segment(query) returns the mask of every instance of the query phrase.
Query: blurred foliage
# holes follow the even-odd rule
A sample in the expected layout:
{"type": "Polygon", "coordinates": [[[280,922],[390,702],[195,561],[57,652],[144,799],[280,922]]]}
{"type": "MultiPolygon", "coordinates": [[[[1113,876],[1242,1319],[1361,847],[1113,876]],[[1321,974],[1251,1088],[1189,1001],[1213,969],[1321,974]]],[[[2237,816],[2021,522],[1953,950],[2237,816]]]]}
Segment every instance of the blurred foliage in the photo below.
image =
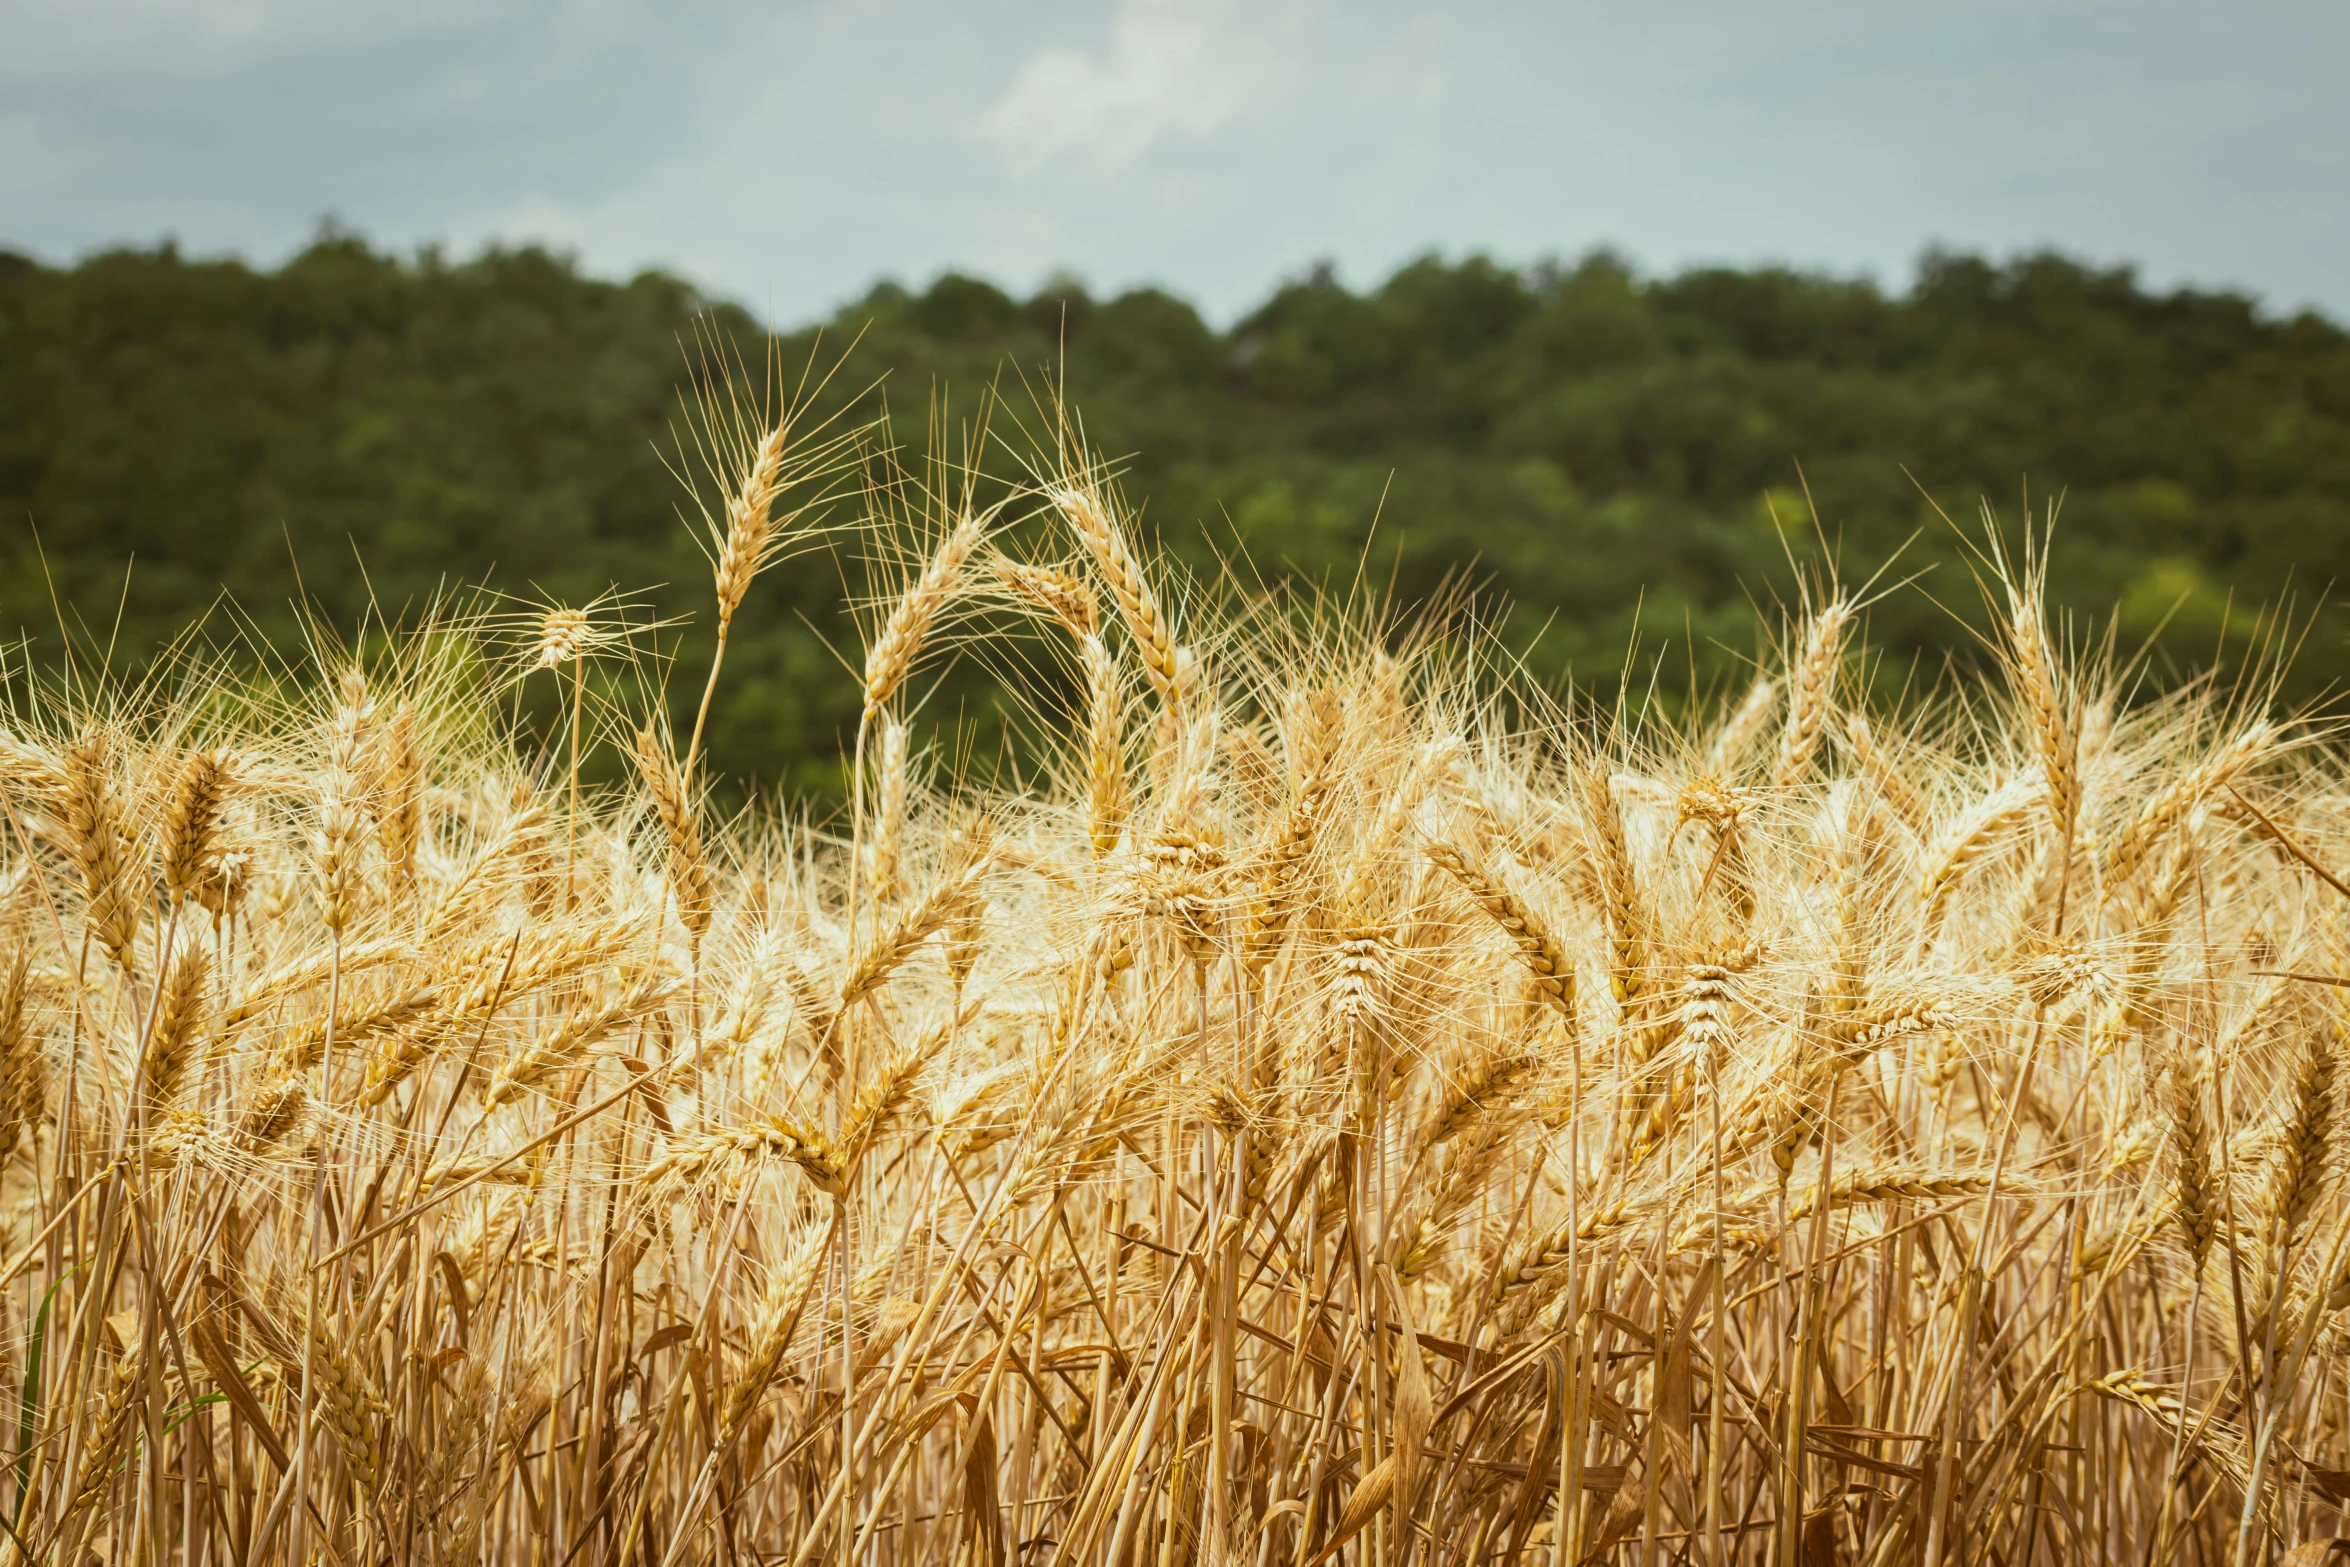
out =
{"type": "MultiPolygon", "coordinates": [[[[274,273],[160,250],[111,252],[56,270],[0,254],[0,628],[54,658],[60,602],[84,647],[131,666],[207,610],[211,636],[244,626],[281,643],[299,634],[298,602],[348,638],[371,601],[394,620],[469,582],[578,602],[616,584],[670,617],[671,695],[688,715],[708,659],[709,581],[680,455],[681,388],[712,353],[832,371],[821,402],[852,423],[893,404],[899,440],[954,448],[991,387],[1002,392],[987,461],[999,476],[1018,475],[1063,383],[1095,450],[1117,460],[1146,534],[1200,569],[1423,603],[1465,574],[1537,674],[1679,700],[1736,685],[1799,572],[1924,579],[1871,611],[1879,681],[1918,688],[1977,656],[1968,543],[1988,495],[2016,537],[2022,505],[2062,496],[2050,582],[2078,640],[2115,628],[2125,654],[2153,639],[2151,676],[2259,655],[2258,609],[2297,597],[2305,621],[2350,555],[2350,338],[2316,315],[2279,319],[2233,293],[2147,291],[2131,274],[2039,254],[2004,263],[1933,253],[1905,296],[1853,281],[1770,269],[1645,278],[1609,255],[1528,270],[1423,259],[1363,294],[1316,275],[1287,285],[1227,332],[1152,289],[1101,300],[1061,283],[1026,301],[951,274],[919,294],[885,283],[826,325],[766,346],[752,317],[659,273],[608,283],[538,248],[398,258],[331,231],[274,273]]],[[[847,548],[798,558],[760,581],[738,625],[712,725],[715,767],[795,794],[838,789],[837,744],[855,723],[851,601],[881,580],[847,548]]],[[[1001,729],[981,660],[937,687],[928,714],[984,748],[1001,729]]],[[[2308,625],[2287,686],[2297,700],[2328,691],[2350,626],[2328,609],[2308,625]]]]}

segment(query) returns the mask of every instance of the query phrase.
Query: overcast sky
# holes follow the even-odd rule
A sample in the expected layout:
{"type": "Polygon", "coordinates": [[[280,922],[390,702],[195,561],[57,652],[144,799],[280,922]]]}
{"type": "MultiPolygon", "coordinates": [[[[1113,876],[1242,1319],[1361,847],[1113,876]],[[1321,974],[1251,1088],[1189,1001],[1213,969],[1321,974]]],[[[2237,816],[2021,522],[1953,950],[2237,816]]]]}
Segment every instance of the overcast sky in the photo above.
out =
{"type": "Polygon", "coordinates": [[[2338,0],[1807,0],[1413,6],[1381,0],[1124,0],[1006,5],[974,0],[665,0],[0,0],[0,242],[58,261],[119,241],[280,259],[331,213],[382,243],[548,239],[606,273],[663,265],[789,322],[828,311],[885,275],[917,282],[953,266],[1023,289],[1062,269],[1099,289],[1158,282],[1226,317],[1323,256],[1359,285],[1427,249],[1524,261],[1612,244],[1647,268],[1761,259],[1873,275],[1898,288],[1927,243],[2004,253],[2041,244],[2140,266],[2150,280],[2232,285],[2350,317],[2350,5],[2338,0]]]}

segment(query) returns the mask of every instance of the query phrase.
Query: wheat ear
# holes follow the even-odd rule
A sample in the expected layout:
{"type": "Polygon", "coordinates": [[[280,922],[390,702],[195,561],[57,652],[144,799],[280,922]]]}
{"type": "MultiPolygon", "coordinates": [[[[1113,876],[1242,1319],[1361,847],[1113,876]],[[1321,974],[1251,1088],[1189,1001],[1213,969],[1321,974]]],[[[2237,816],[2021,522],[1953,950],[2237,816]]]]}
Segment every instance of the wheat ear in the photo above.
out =
{"type": "Polygon", "coordinates": [[[750,1321],[750,1348],[743,1367],[725,1391],[720,1424],[720,1446],[726,1445],[740,1431],[775,1378],[818,1279],[833,1236],[832,1224],[813,1228],[772,1276],[750,1321]]]}
{"type": "Polygon", "coordinates": [[[1065,570],[999,560],[994,563],[995,573],[1006,585],[1057,620],[1073,638],[1081,639],[1099,634],[1099,611],[1094,595],[1081,579],[1065,570]]]}
{"type": "Polygon", "coordinates": [[[351,1354],[314,1316],[306,1318],[313,1354],[312,1373],[323,1395],[326,1419],[352,1477],[363,1485],[374,1486],[382,1470],[382,1431],[392,1412],[351,1354]]]}
{"type": "Polygon", "coordinates": [[[681,922],[697,945],[710,926],[715,904],[713,876],[687,783],[653,725],[648,724],[636,734],[636,752],[640,771],[659,816],[668,845],[668,874],[681,922]]]}
{"type": "Polygon", "coordinates": [[[500,1070],[482,1097],[483,1110],[493,1109],[577,1063],[589,1049],[614,1032],[630,1026],[653,1013],[675,988],[677,982],[668,975],[641,975],[610,1000],[574,1009],[560,1026],[529,1051],[500,1070]]]}
{"type": "Polygon", "coordinates": [[[1789,671],[1790,696],[1773,778],[1774,786],[1786,789],[1801,780],[1816,755],[1834,699],[1835,678],[1842,650],[1842,641],[1851,613],[1849,605],[1840,599],[1827,604],[1809,622],[1801,653],[1789,671]]]}
{"type": "Polygon", "coordinates": [[[1115,664],[1099,635],[1088,634],[1079,644],[1087,685],[1086,739],[1087,831],[1097,861],[1114,852],[1131,809],[1123,734],[1124,697],[1115,664]]]}
{"type": "Polygon", "coordinates": [[[977,892],[982,879],[991,866],[988,858],[976,857],[941,879],[925,897],[905,910],[871,945],[859,953],[850,965],[840,987],[836,1003],[836,1015],[881,986],[928,938],[939,931],[977,892]]]}
{"type": "Polygon", "coordinates": [[[1482,830],[1488,827],[1489,808],[1475,781],[1461,775],[1458,764],[1459,740],[1445,736],[1420,746],[1407,773],[1395,786],[1384,791],[1382,806],[1369,831],[1354,844],[1338,899],[1340,917],[1359,927],[1370,921],[1383,884],[1391,877],[1390,854],[1403,840],[1412,819],[1435,780],[1449,775],[1457,778],[1462,802],[1470,807],[1474,823],[1482,830]]]}
{"type": "Polygon", "coordinates": [[[910,674],[927,634],[950,599],[965,564],[986,535],[986,520],[980,515],[966,512],[945,536],[921,573],[908,584],[868,651],[864,672],[864,712],[868,721],[877,714],[910,674]]]}
{"type": "Polygon", "coordinates": [[[1574,977],[1572,964],[1561,945],[1534,916],[1523,901],[1455,847],[1433,842],[1427,849],[1429,859],[1456,880],[1479,907],[1511,940],[1543,1001],[1568,1019],[1574,1018],[1574,977]]]}
{"type": "Polygon", "coordinates": [[[424,822],[424,768],[413,704],[402,699],[384,725],[378,738],[377,786],[374,791],[378,852],[393,900],[405,897],[414,885],[424,822]]]}
{"type": "Polygon", "coordinates": [[[793,420],[787,409],[753,450],[736,487],[726,500],[724,533],[712,564],[714,585],[721,634],[729,627],[757,573],[767,561],[776,523],[772,508],[780,489],[793,420]]]}
{"type": "Polygon", "coordinates": [[[790,445],[795,410],[785,406],[751,452],[741,476],[725,503],[724,526],[712,564],[718,619],[713,660],[699,703],[681,774],[689,781],[694,777],[708,716],[728,645],[731,624],[757,574],[772,560],[779,522],[772,508],[787,481],[786,460],[790,445]]]}
{"type": "Polygon", "coordinates": [[[189,895],[210,874],[218,826],[230,778],[227,754],[216,749],[192,753],[181,766],[163,817],[160,850],[160,868],[165,889],[173,895],[189,895]]]}
{"type": "Polygon", "coordinates": [[[1151,684],[1164,707],[1172,710],[1179,705],[1180,670],[1173,629],[1103,497],[1091,484],[1071,482],[1054,489],[1050,497],[1088,550],[1119,607],[1151,684]]]}
{"type": "Polygon", "coordinates": [[[1242,936],[1242,962],[1251,973],[1261,973],[1270,962],[1289,915],[1291,885],[1318,832],[1329,793],[1335,783],[1334,764],[1343,717],[1338,693],[1325,686],[1304,700],[1294,726],[1294,753],[1288,806],[1265,849],[1255,901],[1242,936]]]}
{"type": "Polygon", "coordinates": [[[1969,870],[1986,854],[2002,832],[2014,824],[2043,797],[2039,783],[2020,779],[1989,793],[1971,807],[1930,851],[1915,894],[1923,909],[1922,929],[1929,940],[1940,926],[1952,893],[1969,870]]]}
{"type": "Polygon", "coordinates": [[[2039,601],[2011,586],[2009,631],[2013,672],[2047,785],[2047,802],[2060,836],[2070,837],[2081,801],[2077,749],[2039,601]]]}
{"type": "Polygon", "coordinates": [[[104,1498],[132,1429],[132,1416],[138,1411],[146,1379],[144,1359],[134,1348],[118,1357],[89,1433],[68,1506],[69,1518],[95,1506],[104,1498]]]}
{"type": "Polygon", "coordinates": [[[2294,1063],[2287,1110],[2261,1205],[2261,1214],[2272,1245],[2280,1250],[2296,1244],[2325,1178],[2330,1158],[2330,1133],[2335,1114],[2335,1086],[2339,1070],[2341,1035],[2340,1026],[2329,1019],[2325,1025],[2303,1029],[2302,1047],[2294,1063]]]}
{"type": "Polygon", "coordinates": [[[1643,988],[1647,958],[1646,919],[1622,818],[1606,764],[1594,761],[1581,770],[1580,777],[1612,946],[1611,989],[1620,1006],[1635,1001],[1643,988]]]}
{"type": "Polygon", "coordinates": [[[1097,861],[1114,851],[1130,810],[1123,737],[1124,697],[1116,666],[1100,635],[1100,616],[1095,596],[1082,580],[1063,570],[998,561],[994,569],[1006,585],[1054,617],[1075,642],[1085,680],[1085,771],[1088,837],[1097,861]]]}
{"type": "Polygon", "coordinates": [[[369,1063],[361,1094],[363,1104],[380,1104],[460,1028],[488,1018],[491,1009],[570,976],[623,950],[636,929],[631,920],[558,926],[545,933],[477,944],[459,958],[429,1010],[396,1031],[369,1063]]]}
{"type": "Polygon", "coordinates": [[[287,1077],[266,1085],[256,1094],[238,1129],[239,1140],[249,1149],[265,1151],[286,1140],[310,1111],[311,1100],[307,1087],[297,1078],[287,1077]]]}
{"type": "Polygon", "coordinates": [[[354,667],[343,676],[342,698],[328,724],[326,769],[320,784],[315,858],[320,885],[323,923],[330,932],[342,933],[356,916],[362,888],[362,802],[361,763],[370,709],[363,675],[354,667]]]}
{"type": "Polygon", "coordinates": [[[2208,1061],[2198,1052],[2191,1058],[2183,1054],[2172,1062],[2166,1077],[2168,1115],[2171,1122],[2173,1178],[2179,1223],[2192,1256],[2199,1265],[2208,1252],[2216,1231],[2217,1214],[2211,1128],[2203,1107],[2208,1061]]]}
{"type": "Polygon", "coordinates": [[[104,732],[93,727],[77,742],[66,747],[61,758],[60,812],[71,852],[83,876],[86,926],[116,962],[128,965],[137,933],[140,909],[130,866],[134,851],[111,770],[110,748],[104,732]]]}
{"type": "Polygon", "coordinates": [[[909,1103],[917,1080],[953,1039],[959,1025],[970,1021],[968,1014],[943,1018],[922,1036],[894,1052],[855,1099],[842,1119],[837,1145],[844,1180],[855,1175],[858,1165],[909,1103]]]}
{"type": "MultiPolygon", "coordinates": [[[[975,881],[950,913],[945,928],[945,956],[956,1009],[959,1013],[962,996],[983,954],[986,928],[987,900],[982,886],[975,881]]],[[[957,858],[974,859],[987,857],[993,850],[994,832],[992,822],[983,817],[975,826],[959,836],[953,848],[957,858]]]]}
{"type": "Polygon", "coordinates": [[[672,1138],[645,1167],[642,1180],[650,1190],[687,1185],[709,1172],[729,1165],[751,1164],[765,1158],[780,1158],[795,1163],[827,1194],[839,1189],[832,1146],[822,1134],[777,1115],[755,1124],[672,1138]]]}
{"type": "Polygon", "coordinates": [[[2272,724],[2261,722],[2250,725],[2146,803],[2136,817],[2106,846],[2103,872],[2106,896],[2110,898],[2127,886],[2168,833],[2208,798],[2262,758],[2276,742],[2277,730],[2272,724]]]}
{"type": "Polygon", "coordinates": [[[41,1044],[28,1011],[32,952],[30,943],[19,944],[4,972],[0,972],[0,1160],[13,1152],[23,1138],[37,1129],[45,1109],[46,1067],[41,1044]]]}
{"type": "Polygon", "coordinates": [[[182,948],[170,968],[158,1000],[144,1064],[144,1101],[151,1122],[175,1102],[185,1084],[186,1074],[207,1009],[207,985],[211,966],[202,946],[191,941],[182,948]]]}
{"type": "MultiPolygon", "coordinates": [[[[1880,1202],[1911,1201],[1952,1201],[1981,1196],[1990,1189],[1989,1176],[1979,1174],[1951,1175],[1896,1167],[1869,1169],[1837,1175],[1829,1198],[1833,1207],[1880,1202]]],[[[1816,1209],[1816,1189],[1789,1205],[1789,1221],[1808,1216],[1816,1209]]],[[[2013,1193],[2020,1188],[2012,1178],[2002,1180],[2002,1190],[2013,1193]]]]}

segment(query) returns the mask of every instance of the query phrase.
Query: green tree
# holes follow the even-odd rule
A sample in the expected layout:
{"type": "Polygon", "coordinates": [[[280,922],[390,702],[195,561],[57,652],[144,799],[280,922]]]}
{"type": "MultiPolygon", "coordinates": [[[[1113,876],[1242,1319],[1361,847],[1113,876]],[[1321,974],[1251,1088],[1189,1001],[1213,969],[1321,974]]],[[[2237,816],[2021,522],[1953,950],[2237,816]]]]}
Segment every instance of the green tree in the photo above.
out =
{"type": "MultiPolygon", "coordinates": [[[[1708,269],[1651,279],[1608,254],[1527,269],[1424,257],[1360,294],[1319,272],[1284,285],[1226,332],[1153,289],[1098,300],[1066,279],[1025,300],[953,273],[916,292],[891,283],[775,346],[781,364],[838,364],[824,411],[855,422],[889,409],[914,462],[928,427],[951,445],[991,389],[1002,396],[988,462],[1001,479],[1037,459],[1059,383],[1163,544],[1192,565],[1378,586],[1408,610],[1469,570],[1534,666],[1606,695],[1625,672],[1667,694],[1737,682],[1757,637],[1752,608],[1788,594],[1794,569],[1923,573],[1927,592],[1892,596],[1872,612],[1890,680],[1973,656],[1965,531],[1986,494],[2015,522],[2024,497],[2064,500],[2052,558],[2052,593],[2084,629],[2117,614],[2126,648],[2161,628],[2158,671],[2248,651],[2254,608],[2295,594],[2308,611],[2350,560],[2350,338],[2320,316],[2277,317],[2237,294],[2147,290],[2132,273],[2059,257],[1928,256],[1909,292],[1780,269],[1708,269]]],[[[539,248],[397,257],[332,231],[274,272],[158,250],[106,252],[67,269],[0,260],[0,624],[42,658],[59,651],[52,590],[86,645],[133,663],[232,590],[238,616],[276,640],[297,635],[299,602],[348,632],[371,600],[393,616],[478,579],[575,602],[619,584],[682,624],[664,637],[681,703],[700,689],[709,581],[675,474],[679,396],[701,353],[765,362],[757,322],[660,273],[606,282],[539,248]]],[[[796,793],[837,788],[836,744],[856,718],[835,654],[856,640],[844,604],[871,585],[852,554],[811,559],[761,581],[739,627],[713,725],[717,768],[796,793]]],[[[984,746],[1001,724],[983,668],[948,677],[935,706],[984,746]]],[[[2321,610],[2292,676],[2297,698],[2327,690],[2349,627],[2321,610]]]]}

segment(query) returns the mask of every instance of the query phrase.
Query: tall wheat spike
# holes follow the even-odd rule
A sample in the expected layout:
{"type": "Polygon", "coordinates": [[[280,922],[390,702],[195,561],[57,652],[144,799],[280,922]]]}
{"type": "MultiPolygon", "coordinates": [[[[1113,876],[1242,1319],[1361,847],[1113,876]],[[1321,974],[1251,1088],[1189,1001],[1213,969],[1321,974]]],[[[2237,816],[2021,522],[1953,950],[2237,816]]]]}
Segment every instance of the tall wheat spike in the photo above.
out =
{"type": "MultiPolygon", "coordinates": [[[[806,441],[802,407],[786,398],[770,422],[762,413],[755,423],[727,399],[711,398],[700,414],[705,461],[726,471],[728,483],[715,516],[705,513],[717,612],[716,645],[681,772],[690,784],[700,756],[701,744],[733,623],[755,578],[794,542],[794,526],[820,499],[778,512],[778,502],[795,483],[824,479],[840,461],[840,439],[806,441]]],[[[555,644],[542,642],[542,662],[555,644]]]]}

